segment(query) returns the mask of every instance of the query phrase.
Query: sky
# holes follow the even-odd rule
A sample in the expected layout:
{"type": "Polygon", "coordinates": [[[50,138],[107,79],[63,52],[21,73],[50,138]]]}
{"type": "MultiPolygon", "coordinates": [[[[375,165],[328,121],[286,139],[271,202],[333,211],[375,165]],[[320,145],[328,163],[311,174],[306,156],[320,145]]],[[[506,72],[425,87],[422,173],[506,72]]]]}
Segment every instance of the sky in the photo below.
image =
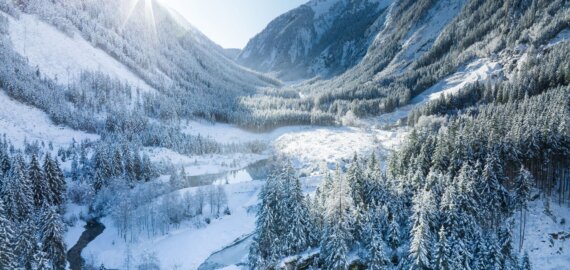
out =
{"type": "Polygon", "coordinates": [[[307,0],[163,0],[168,6],[174,9],[183,16],[194,26],[215,42],[225,48],[243,48],[251,38],[264,29],[271,20],[284,13],[307,2],[307,0]]]}

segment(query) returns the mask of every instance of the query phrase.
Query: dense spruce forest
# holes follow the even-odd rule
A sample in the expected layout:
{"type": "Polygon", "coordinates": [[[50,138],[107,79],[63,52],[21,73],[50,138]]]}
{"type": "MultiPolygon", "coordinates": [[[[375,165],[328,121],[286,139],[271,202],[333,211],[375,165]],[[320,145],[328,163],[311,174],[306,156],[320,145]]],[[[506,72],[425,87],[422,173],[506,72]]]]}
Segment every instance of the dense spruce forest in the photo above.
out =
{"type": "Polygon", "coordinates": [[[390,160],[385,171],[374,156],[364,159],[355,157],[346,170],[339,167],[335,175],[327,177],[313,196],[303,197],[299,181],[290,165],[276,170],[269,178],[261,195],[262,205],[257,217],[255,240],[250,252],[250,263],[253,269],[284,269],[290,267],[302,269],[531,269],[526,250],[522,250],[528,202],[540,196],[564,204],[570,203],[570,133],[567,128],[570,118],[570,88],[555,86],[531,97],[527,94],[519,99],[503,102],[493,101],[439,117],[421,117],[404,146],[390,160]]]}
{"type": "MultiPolygon", "coordinates": [[[[218,240],[205,257],[238,246],[242,260],[234,264],[247,269],[289,269],[514,270],[542,269],[531,262],[532,248],[525,244],[530,205],[543,200],[545,215],[552,215],[551,203],[570,207],[570,39],[555,40],[561,33],[570,31],[570,2],[566,0],[466,0],[451,2],[440,0],[404,0],[376,3],[368,16],[355,16],[350,10],[366,15],[369,6],[350,5],[314,52],[318,54],[354,24],[367,35],[347,38],[367,48],[336,44],[330,51],[357,55],[343,66],[331,67],[329,77],[285,83],[242,67],[227,57],[223,49],[156,1],[136,1],[125,12],[124,1],[74,0],[0,0],[0,89],[11,102],[41,110],[52,127],[86,132],[99,138],[54,147],[51,142],[26,141],[20,146],[12,145],[10,136],[21,136],[7,127],[0,142],[0,269],[67,269],[66,230],[79,224],[106,222],[116,235],[111,241],[114,249],[125,248],[125,269],[161,269],[155,253],[137,261],[130,252],[139,240],[153,244],[202,228],[201,240],[218,240]],[[145,84],[135,85],[103,71],[79,70],[64,81],[34,65],[13,44],[11,23],[24,23],[22,18],[48,24],[69,37],[77,37],[124,66],[145,84]],[[363,137],[380,144],[379,135],[397,137],[400,131],[406,139],[392,152],[380,145],[349,160],[328,152],[323,164],[309,164],[275,143],[289,132],[300,136],[287,138],[279,143],[297,144],[296,138],[316,136],[315,127],[288,127],[297,125],[327,126],[329,132],[304,144],[338,142],[338,134],[364,132],[366,136],[342,137],[356,146],[363,137]],[[467,68],[475,62],[499,66],[486,80],[475,79],[435,98],[422,96],[454,74],[473,72],[467,68]],[[264,182],[248,173],[247,167],[258,161],[268,162],[272,172],[264,182]],[[216,130],[224,141],[190,132],[192,121],[199,131],[216,130]],[[226,183],[197,184],[194,177],[217,177],[222,174],[226,183]],[[144,15],[148,4],[154,7],[152,32],[144,15]],[[425,34],[419,49],[410,49],[409,40],[425,34]],[[382,115],[399,116],[398,111],[406,113],[389,123],[375,120],[382,115]],[[245,232],[235,236],[223,221],[231,223],[245,232]],[[236,125],[208,125],[217,122],[236,125]],[[248,176],[238,180],[240,172],[248,176]]],[[[80,269],[105,269],[105,257],[86,263],[79,253],[80,269]]],[[[292,24],[273,23],[277,34],[292,24]]],[[[280,66],[282,74],[300,75],[280,66]]],[[[199,246],[208,243],[182,243],[199,246]]]]}
{"type": "Polygon", "coordinates": [[[414,127],[406,142],[387,164],[379,164],[375,157],[364,159],[355,157],[347,168],[338,167],[336,175],[327,177],[314,195],[306,198],[299,191],[299,182],[289,166],[274,171],[261,195],[262,207],[257,217],[256,236],[250,255],[250,263],[254,269],[284,269],[288,267],[304,269],[531,269],[526,250],[522,250],[528,201],[543,197],[564,204],[570,204],[570,49],[565,43],[542,49],[534,49],[512,78],[496,84],[472,84],[458,92],[430,102],[412,112],[407,122],[414,127]]]}
{"type": "Polygon", "coordinates": [[[49,153],[42,157],[38,157],[38,153],[24,153],[15,151],[4,138],[0,143],[0,268],[5,269],[64,269],[66,264],[66,248],[63,239],[63,235],[65,228],[62,217],[65,210],[64,204],[67,198],[67,189],[64,175],[57,158],[52,158],[49,153]]]}
{"type": "MultiPolygon", "coordinates": [[[[497,59],[507,67],[504,72],[507,76],[516,71],[515,47],[536,55],[559,33],[570,25],[570,7],[567,1],[559,0],[555,1],[541,0],[532,1],[522,0],[494,1],[457,1],[463,5],[460,12],[426,45],[428,49],[417,53],[416,57],[408,61],[401,60],[400,55],[408,49],[403,45],[414,30],[433,19],[432,12],[437,11],[437,1],[429,0],[394,1],[391,12],[394,16],[384,26],[360,63],[343,74],[329,80],[310,80],[300,85],[280,89],[242,98],[242,103],[252,110],[252,115],[240,117],[238,123],[245,126],[262,129],[275,126],[303,123],[319,125],[333,124],[349,113],[361,117],[371,116],[390,112],[409,103],[412,99],[438,82],[476,59],[483,58],[497,59]]],[[[538,62],[548,65],[548,61],[537,60],[526,67],[530,69],[538,62]]],[[[560,68],[551,64],[548,68],[560,68]]]]}

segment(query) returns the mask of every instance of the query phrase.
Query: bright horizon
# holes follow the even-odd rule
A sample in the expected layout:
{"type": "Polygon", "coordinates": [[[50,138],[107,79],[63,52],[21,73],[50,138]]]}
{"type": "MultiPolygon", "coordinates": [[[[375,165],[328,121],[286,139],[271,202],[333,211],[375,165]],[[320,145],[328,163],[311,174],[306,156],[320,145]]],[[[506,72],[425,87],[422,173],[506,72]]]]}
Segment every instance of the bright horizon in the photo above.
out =
{"type": "Polygon", "coordinates": [[[252,38],[266,27],[268,23],[280,15],[309,1],[306,0],[212,0],[161,0],[179,13],[194,26],[212,40],[224,48],[237,48],[242,49],[247,43],[252,38]]]}

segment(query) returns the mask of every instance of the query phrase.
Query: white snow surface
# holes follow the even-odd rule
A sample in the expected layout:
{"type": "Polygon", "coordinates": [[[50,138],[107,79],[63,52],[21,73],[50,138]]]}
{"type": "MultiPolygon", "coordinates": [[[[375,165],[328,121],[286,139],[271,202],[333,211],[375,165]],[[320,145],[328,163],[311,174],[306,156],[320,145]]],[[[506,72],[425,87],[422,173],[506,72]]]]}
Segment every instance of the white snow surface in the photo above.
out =
{"type": "Polygon", "coordinates": [[[412,99],[410,104],[396,109],[394,112],[385,114],[372,118],[376,122],[389,125],[408,116],[411,111],[415,108],[423,105],[432,100],[439,99],[445,95],[454,94],[467,85],[477,82],[483,83],[492,82],[499,79],[502,75],[502,66],[499,62],[486,58],[484,58],[475,60],[451,75],[442,80],[412,99]]]}
{"type": "Polygon", "coordinates": [[[184,167],[187,176],[193,176],[211,174],[215,174],[242,169],[248,165],[268,158],[267,155],[244,153],[236,153],[224,155],[218,154],[190,156],[183,155],[166,148],[155,148],[145,147],[144,152],[148,154],[152,162],[162,165],[167,165],[171,164],[178,168],[184,167]]]}
{"type": "Polygon", "coordinates": [[[93,141],[100,139],[99,135],[82,132],[63,126],[57,126],[51,121],[46,113],[34,107],[26,105],[11,98],[0,88],[0,135],[5,134],[8,139],[18,148],[23,148],[25,140],[30,143],[35,141],[48,143],[52,142],[55,149],[61,146],[67,146],[74,140],[79,142],[86,139],[93,141]]]}
{"type": "MultiPolygon", "coordinates": [[[[161,269],[195,269],[208,258],[208,256],[222,247],[230,244],[236,239],[253,231],[254,227],[255,214],[247,212],[247,208],[257,203],[259,190],[264,183],[260,181],[253,182],[225,185],[231,211],[231,215],[212,220],[211,224],[196,229],[190,222],[182,224],[179,229],[174,229],[167,235],[151,238],[141,235],[137,242],[131,244],[130,248],[135,261],[144,253],[155,253],[161,262],[161,269]]],[[[127,247],[124,241],[118,239],[117,229],[112,224],[111,220],[104,218],[103,222],[106,227],[105,231],[86,247],[82,255],[96,265],[103,263],[109,268],[122,269],[127,247]]],[[[176,191],[180,192],[195,191],[196,187],[176,191]]]]}
{"type": "MultiPolygon", "coordinates": [[[[389,74],[400,72],[409,66],[410,62],[417,59],[431,48],[433,44],[437,39],[440,34],[449,23],[462,9],[466,1],[464,0],[438,0],[435,4],[428,12],[426,16],[421,22],[410,29],[402,46],[402,49],[385,69],[376,75],[376,77],[383,77],[389,74]]],[[[376,37],[381,40],[385,38],[382,32],[376,37]]],[[[389,23],[388,18],[385,22],[389,23]]]]}
{"type": "Polygon", "coordinates": [[[255,133],[246,131],[232,125],[224,124],[214,124],[199,122],[190,122],[184,132],[191,134],[200,134],[214,139],[219,142],[225,143],[258,141],[268,143],[275,153],[291,158],[298,167],[319,166],[334,163],[351,158],[355,153],[368,155],[371,151],[393,150],[402,141],[405,134],[400,131],[389,131],[367,126],[353,127],[326,127],[304,126],[295,126],[278,128],[268,133],[255,133]],[[379,144],[382,149],[377,149],[379,144]]]}
{"type": "Polygon", "coordinates": [[[63,33],[53,26],[40,20],[35,15],[22,14],[19,20],[7,15],[9,19],[9,35],[15,51],[29,60],[31,66],[37,66],[41,73],[52,79],[56,80],[61,84],[68,84],[77,81],[82,71],[101,72],[113,78],[118,79],[144,91],[153,91],[152,87],[132,72],[129,68],[112,57],[102,50],[95,47],[83,38],[80,34],[76,33],[71,37],[63,33]]]}
{"type": "MultiPolygon", "coordinates": [[[[559,204],[555,198],[551,198],[550,205],[552,215],[546,214],[544,205],[545,199],[539,199],[529,203],[529,209],[527,215],[527,223],[525,233],[525,239],[522,252],[527,251],[534,269],[549,270],[555,270],[570,269],[570,238],[561,239],[562,236],[570,237],[570,203],[559,204]],[[552,236],[556,233],[557,237],[552,236]],[[563,219],[565,224],[562,224],[563,219]]],[[[518,223],[514,227],[513,235],[515,238],[514,245],[518,246],[518,223]]],[[[519,213],[515,213],[514,220],[518,220],[519,213]]]]}
{"type": "Polygon", "coordinates": [[[547,46],[548,47],[550,47],[558,44],[562,42],[566,42],[570,41],[570,28],[567,28],[558,33],[556,37],[551,40],[550,41],[547,46]]]}

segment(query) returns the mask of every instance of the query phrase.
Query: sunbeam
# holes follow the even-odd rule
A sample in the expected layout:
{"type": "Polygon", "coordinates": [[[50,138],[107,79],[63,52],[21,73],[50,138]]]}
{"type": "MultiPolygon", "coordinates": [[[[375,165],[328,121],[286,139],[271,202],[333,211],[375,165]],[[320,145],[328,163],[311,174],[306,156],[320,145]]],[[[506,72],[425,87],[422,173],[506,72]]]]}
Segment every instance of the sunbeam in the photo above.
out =
{"type": "Polygon", "coordinates": [[[144,19],[143,23],[146,25],[147,29],[151,35],[152,38],[157,38],[156,17],[155,19],[154,5],[159,4],[163,4],[164,1],[146,0],[126,0],[123,8],[124,12],[124,19],[121,26],[124,29],[129,22],[136,16],[133,16],[139,5],[144,4],[144,19]]]}

